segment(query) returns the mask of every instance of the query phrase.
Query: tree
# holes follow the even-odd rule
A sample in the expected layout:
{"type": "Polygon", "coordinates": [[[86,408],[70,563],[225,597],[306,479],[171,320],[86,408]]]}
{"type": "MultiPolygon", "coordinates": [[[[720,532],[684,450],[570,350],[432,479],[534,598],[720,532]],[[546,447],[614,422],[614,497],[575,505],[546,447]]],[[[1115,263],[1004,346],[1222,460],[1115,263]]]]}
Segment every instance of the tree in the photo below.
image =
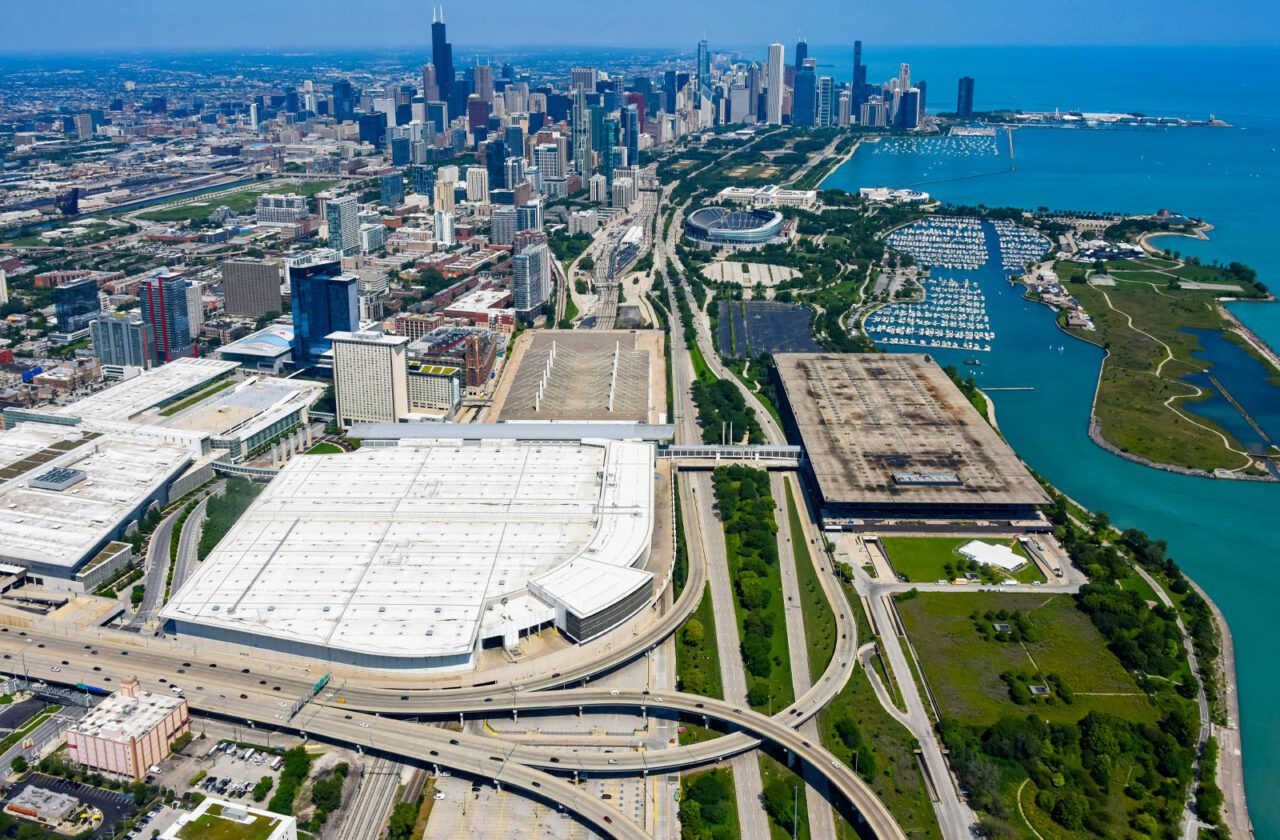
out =
{"type": "Polygon", "coordinates": [[[764,786],[763,797],[765,809],[774,823],[784,830],[788,834],[792,833],[794,825],[794,795],[792,786],[780,779],[773,779],[764,786]]]}
{"type": "Polygon", "coordinates": [[[391,840],[411,840],[418,813],[419,807],[417,803],[407,803],[403,802],[397,804],[393,810],[388,824],[387,837],[391,840]]]}
{"type": "Polygon", "coordinates": [[[11,760],[11,769],[16,773],[22,774],[28,770],[29,766],[28,760],[24,756],[20,755],[11,760]]]}
{"type": "Polygon", "coordinates": [[[705,630],[701,622],[697,618],[692,618],[686,623],[683,634],[683,640],[685,644],[694,647],[702,644],[705,639],[705,630]]]}

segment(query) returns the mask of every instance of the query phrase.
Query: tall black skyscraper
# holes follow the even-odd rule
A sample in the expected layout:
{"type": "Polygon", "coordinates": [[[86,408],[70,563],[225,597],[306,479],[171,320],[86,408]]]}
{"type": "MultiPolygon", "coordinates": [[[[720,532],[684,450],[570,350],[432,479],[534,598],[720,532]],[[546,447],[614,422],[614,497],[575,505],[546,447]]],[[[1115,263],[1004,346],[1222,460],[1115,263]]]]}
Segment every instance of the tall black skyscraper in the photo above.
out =
{"type": "Polygon", "coordinates": [[[452,49],[446,38],[446,28],[443,18],[443,7],[438,7],[433,13],[432,36],[432,61],[435,68],[437,86],[439,90],[440,100],[450,104],[449,115],[451,119],[459,114],[453,105],[455,97],[451,96],[455,81],[455,75],[452,57],[452,49]]]}
{"type": "Polygon", "coordinates": [[[852,92],[855,105],[860,106],[866,99],[866,68],[862,62],[862,41],[856,40],[854,46],[854,60],[852,84],[852,92]]]}
{"type": "Polygon", "coordinates": [[[794,66],[798,69],[802,66],[805,59],[808,58],[808,44],[806,40],[801,39],[797,43],[795,53],[794,66]]]}
{"type": "Polygon", "coordinates": [[[354,115],[356,96],[354,89],[350,81],[344,79],[336,82],[332,85],[333,108],[333,117],[338,122],[351,121],[355,119],[354,115]]]}
{"type": "Polygon", "coordinates": [[[972,117],[973,112],[974,78],[965,76],[960,78],[958,87],[957,116],[960,119],[967,119],[972,117]]]}

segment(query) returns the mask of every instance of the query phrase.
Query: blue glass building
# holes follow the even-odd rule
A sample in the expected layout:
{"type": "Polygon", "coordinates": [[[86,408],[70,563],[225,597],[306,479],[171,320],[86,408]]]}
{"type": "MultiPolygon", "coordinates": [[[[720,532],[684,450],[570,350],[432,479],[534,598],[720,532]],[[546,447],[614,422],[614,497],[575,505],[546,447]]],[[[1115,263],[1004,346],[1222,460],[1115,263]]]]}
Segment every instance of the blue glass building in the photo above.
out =
{"type": "Polygon", "coordinates": [[[316,363],[332,347],[327,335],[340,331],[357,331],[359,327],[359,311],[357,293],[357,278],[352,275],[341,275],[341,262],[312,258],[292,262],[288,267],[294,330],[293,357],[296,366],[302,367],[316,363]]]}

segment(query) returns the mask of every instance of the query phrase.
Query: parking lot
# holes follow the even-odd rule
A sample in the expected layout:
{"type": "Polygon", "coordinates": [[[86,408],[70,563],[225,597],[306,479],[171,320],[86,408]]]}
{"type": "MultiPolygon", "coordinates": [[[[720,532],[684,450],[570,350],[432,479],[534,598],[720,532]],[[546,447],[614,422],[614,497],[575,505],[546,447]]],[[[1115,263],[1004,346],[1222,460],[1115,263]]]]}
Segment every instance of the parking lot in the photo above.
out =
{"type": "Polygon", "coordinates": [[[109,837],[115,826],[121,824],[136,811],[132,795],[125,793],[98,788],[38,773],[34,773],[25,780],[11,787],[8,794],[11,799],[28,787],[36,787],[54,791],[74,797],[84,805],[99,809],[103,814],[103,823],[93,835],[95,837],[109,837]]]}
{"type": "Polygon", "coordinates": [[[45,701],[35,698],[0,706],[0,733],[6,734],[18,728],[47,705],[45,701]]]}
{"type": "Polygon", "coordinates": [[[808,308],[793,304],[754,300],[741,302],[721,301],[718,323],[718,349],[723,356],[735,358],[748,358],[764,353],[791,352],[815,352],[820,349],[812,337],[810,326],[812,312],[808,308]]]}

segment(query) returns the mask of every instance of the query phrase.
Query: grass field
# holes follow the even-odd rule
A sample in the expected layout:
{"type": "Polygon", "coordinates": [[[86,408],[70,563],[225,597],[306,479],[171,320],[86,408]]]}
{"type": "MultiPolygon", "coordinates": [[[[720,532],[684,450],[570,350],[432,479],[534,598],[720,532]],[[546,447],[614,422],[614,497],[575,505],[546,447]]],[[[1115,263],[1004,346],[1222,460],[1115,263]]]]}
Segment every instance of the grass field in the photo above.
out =
{"type": "Polygon", "coordinates": [[[699,606],[685,623],[677,635],[676,654],[676,671],[681,690],[723,700],[723,692],[710,586],[708,582],[705,587],[699,606]],[[702,629],[701,637],[695,640],[696,634],[687,632],[695,620],[702,629]]]}
{"type": "MultiPolygon", "coordinates": [[[[941,580],[951,580],[959,575],[959,566],[968,562],[958,552],[959,547],[970,541],[964,538],[905,537],[882,537],[881,542],[894,569],[910,581],[931,583],[941,580]]],[[[1029,559],[1027,565],[1011,574],[990,566],[978,566],[978,573],[985,581],[995,583],[1010,579],[1025,583],[1043,581],[1044,577],[1029,559]]],[[[1015,552],[1026,558],[1026,554],[1015,539],[1006,542],[1015,552]]],[[[987,543],[998,543],[993,539],[986,539],[987,543]]]]}
{"type": "Polygon", "coordinates": [[[770,783],[785,785],[790,793],[786,800],[787,804],[786,813],[787,825],[783,825],[770,814],[769,827],[771,840],[789,840],[793,837],[802,838],[810,838],[809,823],[804,780],[780,762],[769,755],[759,752],[759,759],[762,781],[767,792],[770,783]],[[792,818],[796,821],[795,834],[789,829],[792,818]]]}
{"type": "Polygon", "coordinates": [[[787,510],[792,538],[792,547],[800,596],[809,663],[810,677],[816,682],[830,661],[835,651],[835,616],[819,581],[795,502],[790,482],[786,481],[787,510]]]}
{"type": "Polygon", "coordinates": [[[1159,713],[1106,646],[1087,616],[1076,608],[1069,595],[1046,595],[972,592],[921,593],[897,606],[944,716],[969,724],[991,725],[1004,715],[1025,715],[1031,711],[1048,720],[1076,721],[1092,709],[1115,714],[1130,720],[1154,722],[1159,713]],[[1000,675],[1008,671],[1060,677],[1075,696],[1071,705],[1057,699],[1032,706],[1015,705],[1000,675]],[[1038,641],[1020,643],[985,640],[976,628],[986,610],[1023,610],[1040,637],[1038,641]]]}
{"type": "Polygon", "coordinates": [[[335,444],[327,441],[321,441],[306,451],[304,454],[341,454],[345,451],[335,444]]]}
{"type": "Polygon", "coordinates": [[[237,383],[232,380],[228,379],[218,382],[179,402],[166,406],[158,411],[161,416],[170,416],[186,409],[210,397],[219,392],[228,389],[237,383]]]}
{"type": "Polygon", "coordinates": [[[299,183],[268,183],[257,187],[240,190],[229,194],[200,196],[185,204],[162,204],[154,209],[139,213],[137,218],[159,222],[187,222],[202,221],[220,207],[225,206],[239,214],[251,213],[256,207],[259,195],[270,193],[297,193],[310,197],[331,186],[331,181],[299,183]]]}
{"type": "MultiPolygon", "coordinates": [[[[1179,377],[1205,369],[1206,363],[1193,357],[1191,352],[1201,350],[1198,339],[1189,329],[1224,331],[1215,292],[1169,288],[1175,278],[1160,270],[1116,270],[1117,286],[1101,289],[1077,282],[1068,286],[1090,314],[1097,328],[1094,332],[1075,330],[1071,333],[1110,350],[1100,380],[1096,410],[1104,437],[1112,444],[1153,461],[1209,470],[1220,467],[1239,468],[1244,458],[1227,450],[1216,434],[1195,424],[1217,428],[1212,422],[1196,416],[1194,423],[1163,405],[1172,398],[1193,395],[1196,390],[1179,377]],[[1173,358],[1160,367],[1168,352],[1158,341],[1166,345],[1173,358]]],[[[1211,282],[1218,277],[1201,266],[1185,266],[1173,272],[1179,278],[1211,282]]],[[[1085,270],[1074,264],[1058,263],[1058,270],[1065,283],[1085,270]]]]}

